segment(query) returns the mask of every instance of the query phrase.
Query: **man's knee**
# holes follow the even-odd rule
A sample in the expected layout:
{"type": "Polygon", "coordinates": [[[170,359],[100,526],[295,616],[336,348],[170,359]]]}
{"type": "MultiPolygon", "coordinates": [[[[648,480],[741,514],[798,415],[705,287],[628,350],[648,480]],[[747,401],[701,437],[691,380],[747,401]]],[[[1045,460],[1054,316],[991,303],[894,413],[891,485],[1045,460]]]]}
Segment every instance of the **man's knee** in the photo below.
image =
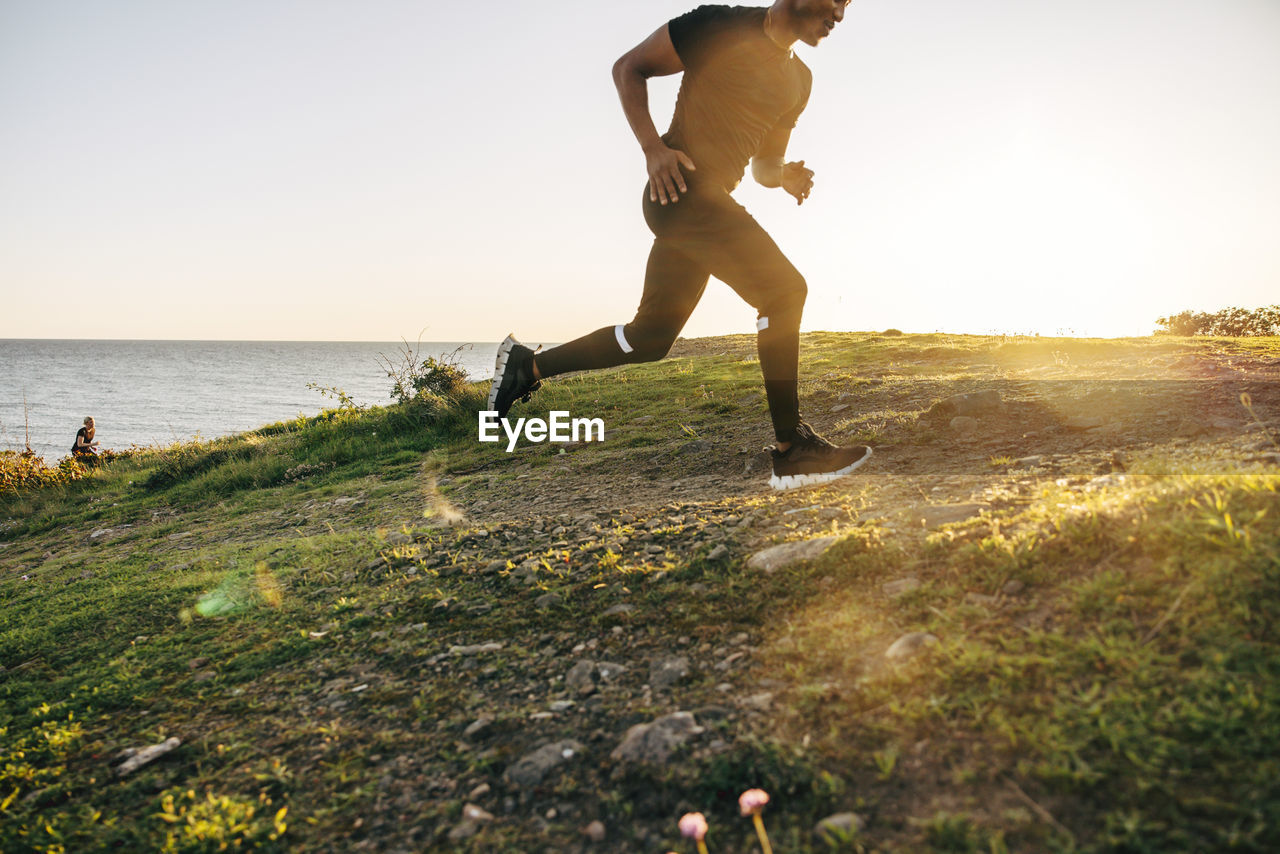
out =
{"type": "Polygon", "coordinates": [[[771,293],[770,297],[759,309],[758,330],[762,330],[776,326],[798,326],[807,296],[807,284],[801,274],[796,272],[771,293]]]}
{"type": "Polygon", "coordinates": [[[634,324],[618,325],[615,330],[619,345],[630,362],[656,361],[666,356],[678,334],[678,330],[674,332],[664,329],[639,326],[634,324]]]}

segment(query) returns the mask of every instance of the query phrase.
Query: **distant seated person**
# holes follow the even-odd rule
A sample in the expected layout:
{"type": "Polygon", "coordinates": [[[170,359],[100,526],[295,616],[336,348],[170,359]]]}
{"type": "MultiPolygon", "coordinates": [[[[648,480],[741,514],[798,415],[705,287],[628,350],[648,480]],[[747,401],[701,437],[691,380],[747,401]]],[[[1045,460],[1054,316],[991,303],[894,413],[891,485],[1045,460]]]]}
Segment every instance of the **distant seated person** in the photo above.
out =
{"type": "Polygon", "coordinates": [[[99,443],[94,441],[95,431],[95,423],[93,417],[86,417],[81,428],[77,432],[71,452],[74,458],[83,460],[87,458],[97,459],[97,448],[99,443]]]}

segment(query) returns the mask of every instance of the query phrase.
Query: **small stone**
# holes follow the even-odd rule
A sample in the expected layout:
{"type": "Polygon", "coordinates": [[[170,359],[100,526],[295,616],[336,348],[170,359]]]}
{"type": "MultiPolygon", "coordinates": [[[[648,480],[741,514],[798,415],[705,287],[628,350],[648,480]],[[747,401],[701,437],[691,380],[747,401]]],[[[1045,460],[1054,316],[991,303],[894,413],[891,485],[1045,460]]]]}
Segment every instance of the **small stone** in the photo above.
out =
{"type": "Polygon", "coordinates": [[[474,787],[468,795],[468,799],[474,801],[484,797],[491,793],[492,789],[489,783],[485,782],[474,787]]]}
{"type": "Polygon", "coordinates": [[[575,702],[571,700],[557,700],[551,702],[549,705],[550,710],[554,713],[558,713],[567,711],[575,706],[575,702]]]}
{"type": "Polygon", "coordinates": [[[1044,461],[1043,455],[1034,455],[1016,459],[1012,462],[1015,466],[1026,467],[1036,467],[1042,465],[1044,461]]]}
{"type": "Polygon", "coordinates": [[[1004,406],[999,390],[987,390],[980,392],[954,395],[936,403],[928,410],[928,415],[947,415],[967,417],[998,410],[1004,406]]]}
{"type": "Polygon", "coordinates": [[[968,592],[965,596],[965,601],[969,603],[985,607],[992,607],[998,605],[999,601],[998,597],[974,592],[968,592]]]}
{"type": "Polygon", "coordinates": [[[685,678],[691,672],[688,658],[684,656],[671,656],[651,662],[649,682],[653,690],[663,690],[685,678]]]}
{"type": "Polygon", "coordinates": [[[921,586],[919,579],[913,576],[907,577],[883,584],[881,587],[883,593],[891,597],[897,597],[914,590],[921,586]]]}
{"type": "Polygon", "coordinates": [[[760,711],[768,711],[772,706],[774,696],[772,692],[762,692],[745,697],[742,704],[748,708],[760,711]]]}
{"type": "Polygon", "coordinates": [[[472,738],[476,736],[481,735],[492,725],[493,721],[492,717],[481,717],[475,721],[464,729],[463,736],[467,738],[472,738]]]}
{"type": "Polygon", "coordinates": [[[387,535],[385,542],[390,545],[395,546],[411,544],[413,540],[411,536],[402,532],[394,532],[387,535]]]}
{"type": "Polygon", "coordinates": [[[617,616],[625,614],[635,610],[635,606],[628,603],[620,603],[609,608],[602,612],[602,616],[617,616]]]}
{"type": "Polygon", "coordinates": [[[182,743],[181,739],[174,737],[170,737],[163,742],[140,749],[135,749],[116,770],[117,774],[122,777],[131,773],[139,768],[156,760],[179,747],[182,743]]]}
{"type": "Polygon", "coordinates": [[[464,821],[473,821],[479,823],[493,821],[495,817],[490,813],[477,805],[470,803],[464,805],[462,813],[464,821]]]}
{"type": "Polygon", "coordinates": [[[500,642],[487,642],[483,643],[470,645],[455,645],[450,647],[449,652],[453,655],[474,655],[482,653],[499,651],[503,648],[504,644],[500,642]]]}
{"type": "Polygon", "coordinates": [[[938,643],[939,639],[933,634],[922,632],[913,632],[904,635],[897,639],[886,651],[885,657],[891,660],[903,660],[913,657],[926,647],[938,643]]]}
{"type": "Polygon", "coordinates": [[[565,684],[567,688],[581,696],[587,696],[596,691],[596,683],[597,667],[594,661],[583,659],[575,663],[565,676],[565,684]]]}
{"type": "Polygon", "coordinates": [[[594,843],[599,843],[604,841],[606,837],[606,829],[604,824],[600,820],[595,820],[580,829],[580,833],[594,843]]]}
{"type": "Polygon", "coordinates": [[[836,405],[831,408],[830,412],[834,414],[844,411],[850,408],[850,404],[845,403],[841,403],[836,405]]]}
{"type": "Polygon", "coordinates": [[[915,524],[930,528],[962,521],[979,515],[986,505],[980,504],[951,504],[949,505],[927,505],[915,507],[908,511],[909,519],[915,524]]]}
{"type": "Polygon", "coordinates": [[[544,745],[525,755],[508,767],[504,775],[511,784],[517,786],[532,786],[538,784],[555,768],[568,761],[582,751],[582,745],[572,740],[565,740],[544,745]]]}
{"type": "Polygon", "coordinates": [[[754,554],[747,562],[747,568],[770,573],[794,564],[815,559],[843,537],[837,536],[827,536],[818,538],[785,543],[768,548],[754,554]]]}
{"type": "Polygon", "coordinates": [[[703,732],[703,728],[697,725],[693,715],[686,711],[677,711],[648,723],[637,724],[629,728],[622,741],[610,755],[614,760],[656,764],[665,764],[674,751],[692,737],[703,732]]]}
{"type": "Polygon", "coordinates": [[[1025,588],[1025,583],[1017,579],[1013,579],[1008,581],[1002,586],[1001,591],[1003,594],[1012,596],[1021,593],[1025,588]]]}
{"type": "Polygon", "coordinates": [[[1078,431],[1083,431],[1102,427],[1107,421],[1102,416],[1088,415],[1077,415],[1068,417],[1062,424],[1066,429],[1078,431]]]}
{"type": "Polygon", "coordinates": [[[709,561],[716,561],[722,559],[728,555],[729,553],[727,546],[722,543],[715,546],[708,554],[706,559],[709,561]]]}
{"type": "Polygon", "coordinates": [[[479,832],[479,823],[472,821],[464,820],[453,827],[448,834],[448,839],[455,842],[469,839],[479,832]]]}
{"type": "Polygon", "coordinates": [[[559,605],[563,603],[563,599],[559,594],[552,592],[548,592],[536,598],[534,603],[537,608],[544,609],[551,608],[559,605]]]}
{"type": "Polygon", "coordinates": [[[209,659],[203,656],[190,659],[187,664],[188,670],[196,670],[204,666],[209,663],[209,659]]]}
{"type": "Polygon", "coordinates": [[[865,828],[865,820],[856,813],[846,812],[830,815],[818,822],[813,831],[815,836],[822,842],[833,845],[845,841],[851,841],[865,828]]]}
{"type": "Polygon", "coordinates": [[[977,429],[979,425],[978,419],[967,416],[958,416],[951,419],[949,423],[950,429],[954,432],[963,435],[973,434],[977,429]]]}

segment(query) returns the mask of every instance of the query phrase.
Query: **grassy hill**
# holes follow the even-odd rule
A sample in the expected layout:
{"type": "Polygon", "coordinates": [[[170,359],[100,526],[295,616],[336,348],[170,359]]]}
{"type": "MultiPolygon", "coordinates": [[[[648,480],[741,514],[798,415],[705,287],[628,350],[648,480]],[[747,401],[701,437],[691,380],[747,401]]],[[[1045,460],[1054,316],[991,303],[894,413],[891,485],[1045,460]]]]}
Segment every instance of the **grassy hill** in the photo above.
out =
{"type": "Polygon", "coordinates": [[[756,835],[736,807],[742,789],[769,790],[765,821],[777,851],[1268,851],[1280,846],[1280,340],[1069,339],[813,333],[802,340],[802,410],[822,433],[877,449],[859,474],[826,488],[777,495],[767,488],[769,425],[751,336],[682,341],[664,362],[554,380],[515,416],[561,410],[606,421],[605,442],[505,447],[475,441],[482,385],[413,405],[329,412],[230,438],[147,451],[111,463],[84,480],[0,495],[0,843],[6,851],[279,849],[293,851],[693,851],[675,827],[684,811],[706,813],[712,852],[750,852],[756,835]],[[170,740],[179,746],[124,775],[123,753],[170,740]],[[840,813],[845,831],[814,834],[819,820],[840,813]]]}

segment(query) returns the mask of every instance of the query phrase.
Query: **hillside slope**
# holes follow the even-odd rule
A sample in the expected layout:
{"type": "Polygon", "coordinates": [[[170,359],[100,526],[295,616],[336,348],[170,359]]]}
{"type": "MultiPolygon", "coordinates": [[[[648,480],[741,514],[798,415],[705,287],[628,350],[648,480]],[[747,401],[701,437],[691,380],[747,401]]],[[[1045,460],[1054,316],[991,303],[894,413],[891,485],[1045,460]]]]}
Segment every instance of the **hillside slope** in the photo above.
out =
{"type": "Polygon", "coordinates": [[[0,850],[215,850],[220,843],[293,851],[686,851],[675,822],[687,810],[707,814],[713,852],[753,851],[755,832],[737,813],[737,794],[757,786],[773,796],[764,818],[777,851],[1061,851],[1274,850],[1280,842],[1280,520],[1279,515],[1280,341],[1175,339],[1089,340],[813,333],[803,338],[801,401],[807,418],[830,437],[875,445],[875,457],[855,476],[825,488],[778,495],[766,488],[768,423],[750,336],[682,341],[666,362],[556,380],[514,416],[561,410],[606,421],[604,443],[523,444],[512,453],[474,439],[480,383],[447,402],[325,414],[210,443],[164,448],[117,461],[88,480],[0,498],[0,850]],[[122,776],[121,753],[174,739],[178,746],[122,776]],[[815,835],[815,824],[833,814],[844,831],[815,835]]]}

